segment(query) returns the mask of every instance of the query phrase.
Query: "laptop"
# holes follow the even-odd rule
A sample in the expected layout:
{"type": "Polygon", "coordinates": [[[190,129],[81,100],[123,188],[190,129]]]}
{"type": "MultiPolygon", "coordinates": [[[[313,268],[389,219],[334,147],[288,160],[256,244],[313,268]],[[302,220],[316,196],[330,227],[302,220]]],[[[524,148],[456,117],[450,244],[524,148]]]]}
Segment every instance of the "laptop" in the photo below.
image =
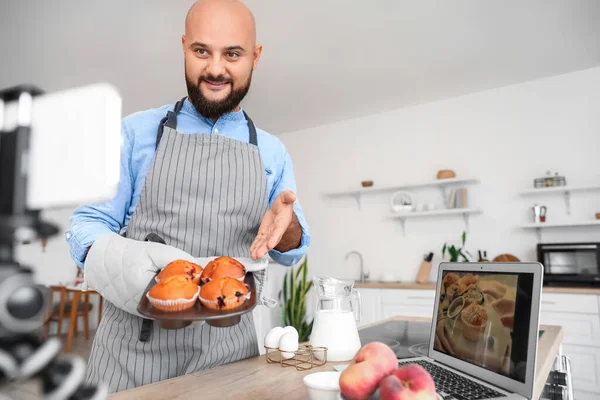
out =
{"type": "Polygon", "coordinates": [[[460,400],[491,399],[532,399],[534,389],[543,267],[538,263],[440,263],[429,346],[428,357],[399,359],[399,365],[417,363],[429,371],[435,381],[437,393],[445,400],[456,399],[460,400]]]}

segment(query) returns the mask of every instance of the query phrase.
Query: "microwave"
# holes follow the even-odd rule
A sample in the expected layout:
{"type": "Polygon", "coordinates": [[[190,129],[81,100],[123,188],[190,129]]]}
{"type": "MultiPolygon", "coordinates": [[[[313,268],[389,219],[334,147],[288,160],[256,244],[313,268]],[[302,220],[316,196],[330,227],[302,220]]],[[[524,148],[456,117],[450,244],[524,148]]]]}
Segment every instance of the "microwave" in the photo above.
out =
{"type": "Polygon", "coordinates": [[[541,243],[537,245],[537,259],[544,267],[544,285],[551,286],[600,286],[600,243],[541,243]]]}

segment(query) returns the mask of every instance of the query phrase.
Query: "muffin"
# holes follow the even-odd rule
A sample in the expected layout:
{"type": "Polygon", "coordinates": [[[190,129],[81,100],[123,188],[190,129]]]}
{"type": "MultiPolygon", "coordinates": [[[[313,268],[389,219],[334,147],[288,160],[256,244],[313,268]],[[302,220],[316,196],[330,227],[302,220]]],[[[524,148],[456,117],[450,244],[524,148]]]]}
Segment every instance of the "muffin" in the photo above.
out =
{"type": "Polygon", "coordinates": [[[459,279],[458,284],[458,292],[461,296],[463,294],[473,286],[477,284],[478,280],[478,276],[475,276],[471,274],[468,274],[459,279]]]}
{"type": "Polygon", "coordinates": [[[249,298],[250,294],[248,287],[242,282],[236,279],[229,277],[223,278],[216,278],[205,284],[201,287],[199,298],[202,305],[208,308],[218,310],[226,310],[235,308],[243,305],[247,298],[249,298]]]}
{"type": "Polygon", "coordinates": [[[486,309],[482,306],[474,303],[462,310],[461,319],[463,326],[463,334],[466,339],[473,341],[478,341],[484,331],[488,321],[488,315],[486,309]]]}
{"type": "Polygon", "coordinates": [[[458,274],[451,272],[445,275],[442,282],[443,282],[443,285],[444,289],[451,285],[459,280],[459,278],[458,274]]]}
{"type": "Polygon", "coordinates": [[[181,275],[189,278],[196,284],[200,284],[200,277],[203,271],[203,269],[197,264],[184,260],[175,260],[162,269],[155,279],[158,282],[172,276],[181,275]]]}
{"type": "Polygon", "coordinates": [[[163,311],[173,312],[186,310],[192,307],[196,301],[201,288],[190,279],[183,275],[173,275],[162,280],[153,286],[147,293],[147,297],[153,307],[163,311]]]}
{"type": "Polygon", "coordinates": [[[457,295],[458,287],[459,286],[458,282],[453,282],[455,283],[450,284],[446,290],[446,295],[450,303],[451,302],[459,295],[457,295]]]}
{"type": "Polygon", "coordinates": [[[471,287],[464,296],[465,300],[465,306],[469,307],[468,306],[474,303],[477,304],[483,304],[484,300],[484,296],[482,292],[476,287],[471,287]]]}
{"type": "Polygon", "coordinates": [[[228,257],[219,257],[208,263],[201,274],[201,280],[204,284],[214,279],[230,277],[242,281],[244,280],[246,271],[245,267],[235,259],[228,257]]]}

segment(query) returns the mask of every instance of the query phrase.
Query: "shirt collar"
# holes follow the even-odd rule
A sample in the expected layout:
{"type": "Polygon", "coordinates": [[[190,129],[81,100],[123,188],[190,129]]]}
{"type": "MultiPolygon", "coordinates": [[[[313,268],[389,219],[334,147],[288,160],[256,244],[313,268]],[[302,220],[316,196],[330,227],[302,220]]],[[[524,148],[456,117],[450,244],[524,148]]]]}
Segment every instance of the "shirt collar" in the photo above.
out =
{"type": "MultiPolygon", "coordinates": [[[[201,119],[211,126],[215,125],[211,119],[206,117],[199,113],[190,101],[186,98],[184,102],[182,107],[182,111],[186,112],[196,117],[201,119]]],[[[240,106],[240,110],[233,112],[229,112],[222,115],[216,122],[226,121],[237,121],[246,120],[242,109],[240,106]]]]}

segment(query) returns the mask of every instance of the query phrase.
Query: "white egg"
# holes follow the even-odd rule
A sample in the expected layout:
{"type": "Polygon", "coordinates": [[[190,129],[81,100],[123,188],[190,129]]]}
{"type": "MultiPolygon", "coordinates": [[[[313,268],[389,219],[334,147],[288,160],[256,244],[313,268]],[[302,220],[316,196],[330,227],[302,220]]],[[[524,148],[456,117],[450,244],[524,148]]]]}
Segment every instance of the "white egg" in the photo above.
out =
{"type": "Polygon", "coordinates": [[[264,340],[264,344],[265,346],[270,348],[277,349],[279,346],[280,339],[283,334],[285,333],[283,328],[279,326],[272,328],[265,336],[264,340]]]}
{"type": "Polygon", "coordinates": [[[285,334],[286,333],[295,333],[297,340],[299,336],[298,332],[295,327],[291,326],[287,326],[283,328],[285,334]]]}
{"type": "Polygon", "coordinates": [[[286,359],[292,358],[294,356],[294,352],[298,350],[299,345],[298,340],[298,336],[293,332],[289,332],[283,334],[280,339],[279,344],[279,349],[283,358],[286,359]]]}

